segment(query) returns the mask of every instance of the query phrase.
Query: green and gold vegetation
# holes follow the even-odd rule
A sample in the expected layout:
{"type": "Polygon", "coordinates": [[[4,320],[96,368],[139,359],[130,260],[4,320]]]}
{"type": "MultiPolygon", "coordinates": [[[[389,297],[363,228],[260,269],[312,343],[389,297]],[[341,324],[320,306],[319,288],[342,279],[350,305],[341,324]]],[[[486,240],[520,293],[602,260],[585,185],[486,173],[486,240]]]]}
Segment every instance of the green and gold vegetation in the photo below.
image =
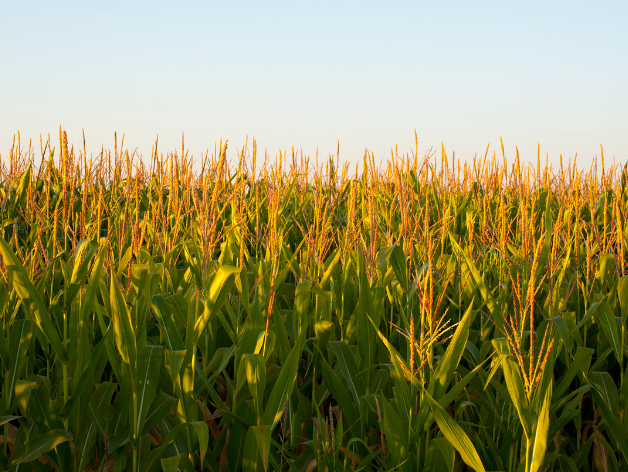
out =
{"type": "Polygon", "coordinates": [[[0,168],[0,361],[0,469],[18,471],[331,471],[609,471],[628,470],[628,383],[626,376],[628,305],[628,172],[625,167],[578,169],[574,160],[554,170],[546,165],[507,164],[503,153],[481,156],[468,165],[446,155],[394,154],[379,166],[367,152],[359,171],[339,166],[337,155],[320,164],[293,152],[263,159],[254,144],[227,158],[227,142],[195,162],[185,149],[164,155],[156,149],[143,161],[120,146],[93,156],[69,147],[66,132],[60,131],[58,145],[43,141],[37,149],[16,142],[0,168]]]}

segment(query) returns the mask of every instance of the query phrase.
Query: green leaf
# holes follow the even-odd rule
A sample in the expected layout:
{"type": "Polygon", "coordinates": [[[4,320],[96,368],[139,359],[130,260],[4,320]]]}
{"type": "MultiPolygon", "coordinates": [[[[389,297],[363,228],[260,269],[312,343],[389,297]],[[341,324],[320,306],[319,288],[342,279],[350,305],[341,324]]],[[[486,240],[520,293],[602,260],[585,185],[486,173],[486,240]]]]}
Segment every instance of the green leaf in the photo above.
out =
{"type": "Polygon", "coordinates": [[[64,429],[55,429],[37,437],[31,441],[29,441],[12,454],[9,466],[16,465],[20,463],[29,462],[34,460],[49,452],[60,444],[67,441],[72,441],[70,436],[64,429]]]}
{"type": "Polygon", "coordinates": [[[528,399],[525,394],[522,377],[519,368],[512,355],[509,354],[507,344],[505,338],[492,339],[492,343],[499,354],[505,355],[501,363],[508,391],[522,424],[526,438],[531,439],[533,428],[528,399]]]}
{"type": "MultiPolygon", "coordinates": [[[[557,329],[561,340],[568,351],[570,351],[573,339],[573,337],[569,336],[569,329],[566,320],[562,316],[558,316],[548,319],[547,321],[552,323],[557,329]]],[[[539,333],[541,330],[539,326],[539,333]]]]}
{"type": "MultiPolygon", "coordinates": [[[[395,348],[381,332],[378,328],[377,333],[380,339],[388,350],[393,367],[393,377],[396,383],[397,393],[396,391],[398,405],[401,404],[408,410],[412,405],[412,400],[408,383],[405,376],[405,372],[409,370],[403,359],[395,348]]],[[[410,381],[417,389],[421,389],[421,385],[418,381],[418,379],[413,375],[410,376],[410,381]]],[[[370,320],[373,326],[375,326],[374,322],[370,320]]]]}
{"type": "Polygon", "coordinates": [[[187,354],[187,350],[174,351],[168,350],[167,353],[168,364],[170,369],[170,373],[171,379],[176,388],[178,378],[186,356],[187,354]]]}
{"type": "Polygon", "coordinates": [[[113,320],[109,319],[109,324],[107,327],[99,303],[94,304],[96,315],[105,343],[108,359],[114,374],[118,379],[122,379],[120,364],[116,352],[113,328],[113,320]]]}
{"type": "Polygon", "coordinates": [[[449,234],[450,241],[456,254],[461,256],[466,264],[472,276],[473,281],[488,309],[491,317],[493,321],[498,327],[503,328],[504,323],[499,311],[499,307],[497,303],[494,299],[491,292],[484,281],[484,279],[473,262],[468,256],[466,251],[462,250],[456,241],[451,231],[449,234]]]}
{"type": "Polygon", "coordinates": [[[203,459],[207,448],[209,437],[209,430],[207,424],[203,421],[197,422],[188,422],[179,424],[170,429],[166,437],[162,442],[159,447],[150,451],[143,459],[140,468],[140,472],[150,472],[158,470],[161,466],[161,459],[167,449],[175,440],[180,435],[185,432],[192,431],[196,432],[199,442],[201,459],[203,459]]]}
{"type": "Polygon", "coordinates": [[[240,294],[240,298],[247,314],[250,314],[249,286],[248,274],[246,270],[241,270],[241,271],[235,281],[236,288],[240,294]]]}
{"type": "Polygon", "coordinates": [[[97,428],[100,433],[104,436],[107,429],[107,424],[105,417],[109,416],[111,409],[111,399],[118,387],[115,383],[109,382],[103,382],[97,386],[88,404],[88,415],[97,428]]]}
{"type": "Polygon", "coordinates": [[[95,304],[97,304],[97,295],[102,274],[102,270],[106,253],[105,251],[101,251],[95,263],[88,283],[85,292],[84,298],[82,301],[81,308],[83,312],[82,320],[83,319],[90,314],[95,304]]]}
{"type": "Polygon", "coordinates": [[[466,464],[478,472],[485,472],[485,469],[476,450],[471,441],[460,426],[455,421],[427,392],[423,392],[428,402],[433,415],[442,433],[449,442],[459,453],[466,464]]]}
{"type": "Polygon", "coordinates": [[[59,334],[53,324],[42,300],[39,294],[29,278],[26,271],[4,239],[0,235],[0,252],[4,260],[5,265],[15,290],[35,322],[55,351],[62,363],[67,364],[69,360],[68,354],[62,342],[59,334]]]}
{"type": "Polygon", "coordinates": [[[358,255],[359,263],[359,294],[358,317],[358,350],[360,357],[362,369],[367,369],[372,365],[375,355],[375,334],[374,329],[369,320],[375,320],[373,313],[373,302],[371,292],[371,288],[367,276],[364,254],[361,251],[358,255]]]}
{"type": "Polygon", "coordinates": [[[258,419],[261,420],[263,413],[263,409],[264,393],[266,381],[266,372],[265,357],[260,354],[244,354],[244,362],[246,374],[246,377],[253,400],[254,407],[257,414],[258,419]]]}
{"type": "Polygon", "coordinates": [[[606,403],[610,408],[613,413],[617,416],[619,416],[619,404],[617,388],[613,379],[608,372],[592,372],[590,377],[592,382],[597,390],[604,399],[606,403]]]}
{"type": "Polygon", "coordinates": [[[399,417],[391,405],[386,399],[382,399],[383,415],[382,427],[386,438],[386,442],[394,459],[394,464],[398,466],[399,470],[404,471],[411,471],[412,469],[410,462],[410,454],[407,435],[406,431],[399,417]]]}
{"type": "Polygon", "coordinates": [[[137,369],[137,385],[135,389],[138,408],[137,422],[134,426],[134,434],[133,439],[137,440],[142,429],[148,412],[157,392],[161,363],[163,356],[163,346],[156,346],[144,345],[140,350],[137,369]]]}
{"type": "Polygon", "coordinates": [[[356,407],[360,403],[352,401],[349,391],[342,382],[338,376],[331,368],[324,357],[322,359],[322,365],[323,377],[326,386],[329,390],[346,418],[350,427],[357,425],[359,421],[358,410],[356,407]]]}
{"type": "MultiPolygon", "coordinates": [[[[334,270],[340,260],[342,253],[340,250],[334,250],[329,257],[333,257],[331,261],[325,271],[322,275],[320,280],[319,285],[322,290],[327,290],[327,286],[330,280],[334,270]]],[[[290,259],[294,259],[294,255],[293,257],[290,259]]],[[[295,253],[296,256],[296,250],[295,253]]]]}
{"type": "Polygon", "coordinates": [[[359,406],[362,397],[367,393],[363,382],[361,378],[358,374],[358,371],[354,356],[345,341],[334,341],[329,343],[332,350],[336,357],[337,364],[349,387],[350,392],[353,396],[355,403],[359,406]]]}
{"type": "Polygon", "coordinates": [[[282,365],[285,361],[290,351],[291,344],[286,330],[284,317],[276,303],[273,308],[272,327],[274,331],[276,339],[276,352],[282,365]]]}
{"type": "Polygon", "coordinates": [[[264,468],[266,472],[268,469],[268,464],[270,452],[272,425],[259,425],[257,426],[252,426],[249,428],[253,431],[258,447],[258,451],[261,455],[264,468]]]}
{"type": "Polygon", "coordinates": [[[534,429],[532,437],[528,447],[528,453],[530,456],[530,465],[529,472],[536,472],[539,470],[543,463],[547,446],[547,441],[549,425],[549,411],[552,395],[552,390],[551,386],[547,389],[541,410],[534,426],[534,429]]]}
{"type": "Polygon", "coordinates": [[[32,389],[29,397],[27,410],[29,415],[33,422],[40,426],[44,426],[46,431],[63,428],[63,424],[60,416],[50,399],[50,393],[46,387],[42,384],[38,384],[32,389]]]}
{"type": "Polygon", "coordinates": [[[243,472],[261,472],[263,465],[261,461],[261,454],[258,453],[257,441],[253,429],[249,428],[246,438],[242,458],[242,468],[243,472]]]}
{"type": "Polygon", "coordinates": [[[235,421],[233,425],[229,430],[229,446],[227,454],[230,469],[235,471],[239,470],[244,452],[244,448],[249,427],[255,423],[255,414],[253,410],[250,406],[250,402],[239,403],[237,412],[238,416],[244,420],[244,424],[239,421],[235,421]]]}
{"type": "Polygon", "coordinates": [[[270,425],[273,429],[280,419],[284,411],[286,400],[292,391],[295,384],[300,360],[303,348],[306,330],[303,330],[301,335],[290,352],[283,366],[275,383],[264,412],[262,424],[270,425]]]}
{"type": "Polygon", "coordinates": [[[399,283],[405,292],[408,293],[409,287],[407,272],[407,266],[406,257],[401,246],[391,246],[383,249],[381,252],[381,256],[391,267],[399,283]]]}
{"type": "Polygon", "coordinates": [[[558,385],[554,390],[553,397],[554,402],[558,401],[568,389],[576,375],[581,374],[586,375],[589,371],[594,350],[589,348],[579,347],[576,350],[574,358],[566,373],[562,376],[558,385]]]}
{"type": "Polygon", "coordinates": [[[130,314],[118,282],[112,272],[111,276],[110,293],[110,298],[113,321],[114,335],[117,347],[123,361],[129,369],[130,379],[132,385],[136,385],[136,367],[137,353],[135,332],[130,314]]]}
{"type": "Polygon", "coordinates": [[[604,285],[608,275],[615,272],[615,255],[611,254],[599,254],[599,269],[597,274],[600,279],[600,282],[604,285]]]}
{"type": "Polygon", "coordinates": [[[314,331],[318,342],[319,348],[321,351],[325,352],[327,343],[331,335],[334,326],[333,322],[325,320],[317,320],[314,325],[314,331]]]}
{"type": "Polygon", "coordinates": [[[25,201],[27,190],[31,182],[32,164],[29,164],[27,170],[22,174],[17,190],[16,195],[16,199],[13,206],[19,202],[23,204],[25,201]]]}
{"type": "Polygon", "coordinates": [[[78,466],[78,470],[83,470],[91,458],[97,438],[98,430],[94,422],[90,422],[89,426],[85,429],[82,429],[77,441],[77,454],[79,459],[78,466]]]}
{"type": "MultiPolygon", "coordinates": [[[[96,253],[98,249],[98,244],[95,240],[84,239],[78,243],[74,257],[75,263],[67,288],[64,292],[64,305],[68,311],[72,302],[76,296],[80,288],[83,284],[88,274],[89,268],[93,257],[96,253]]],[[[104,251],[102,251],[99,263],[102,265],[104,251]]],[[[93,298],[86,298],[86,302],[92,304],[93,298]]],[[[99,282],[93,284],[97,288],[99,282]]]]}
{"type": "Polygon", "coordinates": [[[612,411],[610,406],[606,401],[602,392],[599,391],[597,386],[594,386],[594,388],[590,390],[592,397],[602,414],[608,425],[606,429],[614,438],[626,461],[628,461],[628,432],[625,426],[619,417],[612,411]]]}
{"type": "Polygon", "coordinates": [[[618,297],[620,305],[621,313],[622,324],[626,323],[628,319],[628,276],[624,276],[618,281],[617,290],[618,297]]]}
{"type": "Polygon", "coordinates": [[[202,315],[196,321],[194,328],[194,333],[193,344],[196,345],[199,338],[208,323],[224,305],[235,282],[235,277],[239,274],[242,269],[230,266],[224,265],[219,268],[212,281],[209,292],[202,315]]]}
{"type": "Polygon", "coordinates": [[[78,380],[72,394],[63,407],[60,413],[63,418],[68,418],[70,415],[79,404],[83,394],[83,392],[87,391],[91,392],[94,382],[93,376],[98,360],[104,351],[105,343],[105,338],[102,338],[101,340],[91,353],[89,363],[85,367],[78,380]]]}
{"type": "Polygon", "coordinates": [[[3,416],[0,416],[0,426],[1,426],[9,422],[17,419],[22,418],[21,416],[7,415],[3,416]]]}
{"type": "Polygon", "coordinates": [[[202,422],[192,422],[191,424],[196,433],[199,443],[199,453],[201,468],[207,451],[209,439],[209,431],[208,427],[206,423],[201,421],[202,422]]]}
{"type": "Polygon", "coordinates": [[[177,472],[178,470],[179,463],[181,458],[181,455],[177,455],[169,458],[165,458],[160,460],[162,466],[163,472],[177,472]]]}
{"type": "Polygon", "coordinates": [[[172,351],[181,351],[185,349],[185,344],[177,328],[175,320],[171,308],[162,294],[157,294],[152,297],[152,307],[156,318],[163,332],[164,340],[168,349],[172,351]]]}
{"type": "Polygon", "coordinates": [[[469,335],[469,331],[471,324],[475,318],[475,312],[472,310],[473,302],[472,302],[458,325],[443,357],[438,361],[434,375],[430,383],[429,391],[434,398],[441,398],[450,382],[464,352],[469,335]]]}
{"type": "Polygon", "coordinates": [[[449,441],[445,438],[435,438],[434,441],[437,445],[447,465],[447,471],[454,471],[455,457],[455,450],[449,441]]]}
{"type": "Polygon", "coordinates": [[[167,414],[177,406],[179,399],[171,396],[163,392],[161,392],[156,395],[146,416],[145,420],[140,436],[141,436],[149,432],[159,424],[167,414]]]}
{"type": "Polygon", "coordinates": [[[601,326],[607,339],[611,346],[617,360],[621,365],[623,361],[623,355],[622,344],[617,325],[612,309],[607,301],[603,300],[595,313],[596,320],[601,326]]]}
{"type": "Polygon", "coordinates": [[[583,318],[571,332],[572,336],[576,334],[582,326],[589,322],[589,321],[602,305],[603,300],[599,301],[594,302],[596,303],[591,304],[583,318]]]}
{"type": "Polygon", "coordinates": [[[483,367],[486,362],[490,359],[490,357],[486,359],[453,385],[437,402],[444,408],[446,407],[458,397],[464,389],[474,377],[483,367]]]}
{"type": "Polygon", "coordinates": [[[25,380],[18,380],[15,385],[15,398],[13,408],[18,407],[21,411],[23,415],[27,414],[28,410],[28,403],[30,398],[30,394],[32,390],[38,383],[33,381],[25,380]]]}
{"type": "Polygon", "coordinates": [[[201,363],[197,360],[195,364],[195,372],[198,377],[207,390],[213,402],[217,405],[219,409],[223,410],[227,410],[226,406],[212,384],[207,377],[204,372],[201,363]]]}
{"type": "Polygon", "coordinates": [[[293,326],[297,335],[300,335],[301,328],[304,322],[308,312],[311,296],[310,296],[312,288],[313,282],[308,280],[309,281],[302,282],[297,285],[295,293],[295,299],[293,309],[293,326]]]}
{"type": "Polygon", "coordinates": [[[550,196],[547,194],[545,201],[545,219],[544,224],[545,240],[538,259],[536,271],[534,277],[535,283],[539,281],[543,273],[546,269],[546,263],[550,252],[552,239],[552,229],[553,225],[552,216],[552,212],[550,204],[550,196]]]}
{"type": "Polygon", "coordinates": [[[7,374],[4,379],[5,397],[5,407],[8,412],[15,396],[15,387],[23,372],[23,367],[27,357],[28,349],[31,340],[33,329],[33,322],[26,320],[17,320],[12,323],[9,339],[9,349],[11,353],[10,362],[10,367],[7,374]]]}

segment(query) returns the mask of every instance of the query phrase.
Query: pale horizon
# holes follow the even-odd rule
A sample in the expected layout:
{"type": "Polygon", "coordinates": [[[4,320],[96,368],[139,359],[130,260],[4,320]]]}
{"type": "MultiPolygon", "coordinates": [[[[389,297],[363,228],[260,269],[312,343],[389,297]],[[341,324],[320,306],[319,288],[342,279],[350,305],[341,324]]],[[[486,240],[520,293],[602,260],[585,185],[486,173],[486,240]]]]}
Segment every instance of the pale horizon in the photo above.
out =
{"type": "Polygon", "coordinates": [[[20,131],[23,145],[31,138],[38,148],[39,134],[50,135],[54,147],[59,125],[67,130],[70,142],[79,145],[84,128],[88,153],[98,154],[102,146],[113,149],[114,133],[125,136],[125,147],[147,157],[158,134],[162,153],[180,149],[183,131],[187,149],[197,158],[221,139],[229,140],[229,157],[255,136],[260,150],[266,149],[271,157],[295,147],[312,158],[335,154],[339,139],[341,161],[360,162],[366,148],[379,160],[388,158],[396,144],[400,155],[415,149],[414,129],[418,135],[419,155],[432,147],[439,153],[442,142],[449,156],[468,161],[484,154],[487,144],[501,157],[500,135],[510,164],[514,161],[517,145],[522,162],[536,162],[538,142],[542,161],[547,153],[554,166],[577,155],[580,168],[588,167],[604,145],[605,162],[625,163],[628,156],[628,36],[623,33],[623,20],[628,14],[627,3],[606,1],[592,5],[587,2],[531,2],[523,6],[489,2],[446,2],[437,4],[421,2],[296,4],[277,2],[261,5],[252,2],[208,3],[110,2],[103,4],[26,2],[6,4],[0,17],[0,39],[7,47],[2,53],[4,68],[0,98],[0,154],[7,157],[15,132],[20,131]]]}

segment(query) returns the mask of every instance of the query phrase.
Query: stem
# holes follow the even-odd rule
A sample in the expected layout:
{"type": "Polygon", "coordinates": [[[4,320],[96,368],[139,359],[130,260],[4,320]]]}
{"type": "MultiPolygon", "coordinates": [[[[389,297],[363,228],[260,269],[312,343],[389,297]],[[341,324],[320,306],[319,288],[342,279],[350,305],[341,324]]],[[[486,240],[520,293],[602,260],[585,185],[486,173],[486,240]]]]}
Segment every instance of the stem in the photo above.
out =
{"type": "MultiPolygon", "coordinates": [[[[134,435],[134,439],[137,440],[139,439],[139,431],[136,430],[137,426],[138,415],[137,404],[137,396],[135,392],[133,394],[133,416],[134,420],[133,425],[133,429],[135,433],[134,435]]],[[[134,445],[133,450],[133,472],[138,472],[137,455],[137,445],[134,445]]]]}
{"type": "MultiPolygon", "coordinates": [[[[68,367],[67,363],[64,363],[62,368],[63,380],[64,404],[67,404],[69,398],[68,375],[68,367]]],[[[68,314],[64,312],[63,323],[63,345],[67,346],[68,314]]],[[[68,419],[63,419],[64,426],[66,431],[68,431],[68,419]]]]}
{"type": "Polygon", "coordinates": [[[623,354],[626,332],[626,328],[625,323],[622,323],[622,335],[621,339],[622,343],[621,342],[622,356],[621,368],[620,385],[620,389],[623,389],[624,377],[623,354]]]}
{"type": "MultiPolygon", "coordinates": [[[[67,404],[68,400],[69,393],[67,392],[69,391],[68,384],[68,373],[67,364],[63,364],[62,371],[63,369],[63,381],[64,401],[64,405],[67,404]]],[[[67,432],[68,428],[68,421],[67,419],[63,419],[64,426],[67,432]]]]}

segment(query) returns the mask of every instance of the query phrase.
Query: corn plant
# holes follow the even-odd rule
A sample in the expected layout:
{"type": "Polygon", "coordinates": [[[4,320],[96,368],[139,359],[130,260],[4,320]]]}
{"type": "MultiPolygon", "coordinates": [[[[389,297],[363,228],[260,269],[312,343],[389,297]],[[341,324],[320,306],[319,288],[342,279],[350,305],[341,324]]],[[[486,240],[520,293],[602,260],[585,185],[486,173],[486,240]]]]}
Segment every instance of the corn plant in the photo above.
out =
{"type": "Polygon", "coordinates": [[[465,162],[431,150],[421,157],[416,149],[379,163],[367,152],[355,173],[335,155],[321,163],[298,152],[260,159],[255,141],[229,156],[226,140],[196,161],[185,148],[162,154],[156,145],[145,160],[120,145],[94,156],[69,144],[66,132],[60,129],[58,144],[41,140],[37,160],[34,145],[22,146],[19,134],[8,155],[0,156],[0,380],[0,470],[70,471],[350,471],[453,471],[628,470],[628,384],[625,380],[628,312],[628,212],[627,167],[594,162],[588,171],[577,168],[575,159],[555,170],[537,156],[536,166],[516,159],[508,166],[504,150],[465,162]]]}

